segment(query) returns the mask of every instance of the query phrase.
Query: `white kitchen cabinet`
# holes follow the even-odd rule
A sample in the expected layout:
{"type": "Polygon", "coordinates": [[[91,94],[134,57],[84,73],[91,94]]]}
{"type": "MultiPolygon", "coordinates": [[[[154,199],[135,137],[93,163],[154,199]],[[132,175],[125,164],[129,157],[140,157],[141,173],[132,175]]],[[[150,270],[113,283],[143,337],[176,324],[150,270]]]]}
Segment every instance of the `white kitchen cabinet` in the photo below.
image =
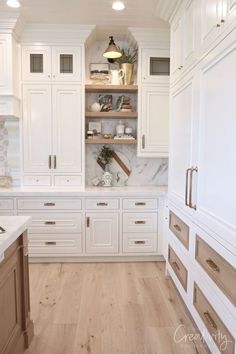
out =
{"type": "Polygon", "coordinates": [[[141,80],[143,84],[147,84],[151,83],[158,84],[168,84],[169,80],[170,68],[170,54],[169,49],[153,48],[141,48],[141,55],[140,53],[141,59],[141,80]]]}
{"type": "Polygon", "coordinates": [[[169,87],[145,85],[141,90],[141,112],[139,124],[139,135],[138,152],[138,156],[149,157],[168,157],[169,114],[169,87]]]}
{"type": "Polygon", "coordinates": [[[50,172],[50,156],[52,153],[52,141],[51,137],[52,131],[52,124],[51,117],[52,113],[51,100],[51,89],[50,85],[44,84],[36,85],[25,85],[23,91],[23,148],[24,154],[23,158],[24,168],[24,173],[34,173],[32,172],[41,173],[50,172]]]}
{"type": "Polygon", "coordinates": [[[193,75],[189,75],[181,82],[171,94],[171,106],[170,129],[170,146],[169,169],[169,199],[190,213],[189,202],[189,197],[186,193],[187,183],[189,179],[191,171],[189,169],[196,164],[196,154],[197,134],[197,97],[196,80],[193,75]]]}
{"type": "Polygon", "coordinates": [[[53,131],[53,154],[55,157],[55,164],[54,168],[57,173],[69,173],[67,172],[76,173],[80,173],[82,168],[82,133],[81,129],[82,125],[81,112],[81,108],[82,104],[81,99],[82,92],[81,86],[75,85],[52,85],[53,121],[52,120],[53,131]]]}
{"type": "Polygon", "coordinates": [[[118,220],[119,222],[119,217],[117,213],[111,213],[105,212],[107,213],[86,213],[86,252],[89,254],[113,254],[118,253],[119,231],[119,227],[118,220]]]}
{"type": "MultiPolygon", "coordinates": [[[[81,128],[82,124],[81,120],[82,108],[82,104],[81,100],[82,90],[80,85],[69,85],[32,84],[23,86],[23,125],[24,147],[24,173],[27,174],[35,173],[39,174],[46,173],[50,174],[67,173],[81,173],[82,169],[82,135],[81,128]]],[[[26,185],[49,185],[53,179],[52,177],[49,182],[50,176],[43,176],[38,175],[34,176],[25,176],[24,180],[26,185]]],[[[68,185],[75,184],[70,182],[72,178],[66,178],[69,182],[68,185]]],[[[58,184],[58,177],[55,182],[58,184]]]]}
{"type": "Polygon", "coordinates": [[[183,17],[179,17],[172,26],[171,29],[171,81],[175,80],[179,75],[180,77],[180,72],[183,68],[183,17]]]}
{"type": "Polygon", "coordinates": [[[67,46],[43,46],[34,45],[30,46],[22,46],[22,78],[24,82],[81,82],[82,78],[81,59],[82,55],[80,46],[75,47],[67,46]]]}

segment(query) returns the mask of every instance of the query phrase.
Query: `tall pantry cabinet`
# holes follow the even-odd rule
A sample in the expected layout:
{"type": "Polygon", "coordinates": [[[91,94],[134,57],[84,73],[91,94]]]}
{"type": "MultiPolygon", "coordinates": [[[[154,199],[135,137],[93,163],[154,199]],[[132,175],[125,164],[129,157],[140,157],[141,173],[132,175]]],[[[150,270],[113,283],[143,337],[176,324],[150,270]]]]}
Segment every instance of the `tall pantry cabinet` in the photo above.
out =
{"type": "Polygon", "coordinates": [[[26,186],[55,186],[59,187],[70,186],[81,186],[83,182],[83,143],[82,122],[84,109],[83,108],[83,57],[84,53],[82,44],[77,46],[67,45],[30,45],[22,44],[22,71],[23,93],[23,184],[26,186]]]}
{"type": "Polygon", "coordinates": [[[235,94],[236,70],[234,64],[236,60],[236,2],[216,0],[184,0],[171,22],[171,56],[172,62],[170,92],[170,144],[168,201],[169,205],[168,257],[167,269],[212,353],[225,353],[235,354],[236,302],[236,220],[235,216],[236,204],[235,197],[236,193],[235,180],[236,174],[235,141],[236,121],[235,94]],[[215,336],[219,331],[228,341],[227,348],[223,350],[222,338],[215,336]],[[175,57],[175,50],[178,46],[177,57],[175,57]],[[195,20],[189,22],[188,17],[195,20]]]}

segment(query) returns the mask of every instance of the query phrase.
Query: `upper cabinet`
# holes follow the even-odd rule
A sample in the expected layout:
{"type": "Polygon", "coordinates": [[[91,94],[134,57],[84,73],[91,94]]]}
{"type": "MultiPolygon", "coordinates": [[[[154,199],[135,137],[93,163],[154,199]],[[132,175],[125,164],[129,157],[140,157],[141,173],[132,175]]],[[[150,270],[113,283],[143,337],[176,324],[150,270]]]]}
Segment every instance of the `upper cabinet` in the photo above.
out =
{"type": "Polygon", "coordinates": [[[35,46],[23,46],[22,51],[22,78],[24,82],[32,81],[37,82],[81,82],[82,78],[81,61],[81,47],[77,47],[63,46],[65,47],[57,46],[35,46]]]}
{"type": "Polygon", "coordinates": [[[156,49],[142,48],[140,56],[141,56],[141,80],[143,84],[154,83],[169,83],[170,67],[170,55],[169,50],[165,49],[156,49]]]}

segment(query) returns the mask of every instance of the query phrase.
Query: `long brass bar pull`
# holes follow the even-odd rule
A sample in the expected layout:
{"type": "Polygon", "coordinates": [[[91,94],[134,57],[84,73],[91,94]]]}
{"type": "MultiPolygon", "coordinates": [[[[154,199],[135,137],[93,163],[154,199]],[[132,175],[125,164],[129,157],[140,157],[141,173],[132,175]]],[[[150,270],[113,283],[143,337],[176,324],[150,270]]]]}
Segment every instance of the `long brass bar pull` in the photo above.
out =
{"type": "Polygon", "coordinates": [[[217,326],[215,322],[209,313],[210,312],[205,311],[207,312],[204,312],[204,316],[209,324],[213,329],[217,330],[217,326]]]}
{"type": "Polygon", "coordinates": [[[185,205],[190,207],[189,198],[188,199],[189,193],[189,173],[191,170],[191,168],[188,168],[186,171],[186,175],[185,190],[185,205]]]}
{"type": "Polygon", "coordinates": [[[86,220],[87,228],[91,227],[90,226],[90,217],[87,217],[86,220]]]}
{"type": "Polygon", "coordinates": [[[54,221],[45,221],[45,225],[56,225],[56,222],[54,221]]]}
{"type": "Polygon", "coordinates": [[[193,186],[193,174],[194,172],[198,172],[198,168],[197,167],[193,167],[191,168],[190,177],[190,184],[189,199],[189,207],[195,210],[197,209],[197,208],[196,204],[193,204],[192,202],[192,198],[193,190],[192,192],[193,186]]]}
{"type": "Polygon", "coordinates": [[[43,206],[48,206],[52,207],[55,206],[55,203],[48,202],[43,204],[45,205],[43,206]]]}
{"type": "Polygon", "coordinates": [[[48,164],[50,170],[52,167],[52,162],[51,155],[49,155],[48,160],[48,164]]]}
{"type": "Polygon", "coordinates": [[[142,138],[142,149],[145,149],[145,136],[143,133],[142,138]]]}
{"type": "Polygon", "coordinates": [[[54,241],[47,241],[46,240],[45,245],[56,245],[56,242],[54,241]]]}
{"type": "Polygon", "coordinates": [[[58,168],[57,167],[57,158],[55,154],[54,156],[54,169],[58,168]]]}

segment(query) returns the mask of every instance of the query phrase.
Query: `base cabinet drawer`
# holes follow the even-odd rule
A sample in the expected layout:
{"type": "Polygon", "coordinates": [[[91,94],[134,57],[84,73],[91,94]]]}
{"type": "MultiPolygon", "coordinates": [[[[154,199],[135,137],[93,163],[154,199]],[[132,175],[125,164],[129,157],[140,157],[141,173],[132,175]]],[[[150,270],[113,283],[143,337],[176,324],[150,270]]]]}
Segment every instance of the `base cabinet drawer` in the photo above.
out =
{"type": "Polygon", "coordinates": [[[13,199],[3,198],[1,199],[0,200],[0,211],[13,210],[14,208],[14,203],[13,199]]]}
{"type": "Polygon", "coordinates": [[[148,210],[157,209],[158,207],[158,200],[156,199],[146,199],[142,198],[138,199],[134,198],[135,199],[123,199],[123,209],[130,210],[148,210]]]}
{"type": "Polygon", "coordinates": [[[221,289],[233,304],[236,306],[236,269],[230,264],[218,253],[211,247],[200,237],[197,234],[196,239],[196,246],[195,257],[198,262],[203,268],[206,272],[221,289]]]}
{"type": "Polygon", "coordinates": [[[171,246],[169,244],[168,251],[168,261],[171,267],[182,285],[185,290],[186,292],[187,290],[188,272],[186,268],[181,261],[171,246]]]}
{"type": "Polygon", "coordinates": [[[45,256],[54,256],[63,255],[61,256],[72,254],[78,254],[82,252],[82,234],[63,234],[58,236],[58,234],[53,234],[49,236],[44,234],[34,234],[29,237],[29,256],[37,255],[42,257],[45,256]]]}
{"type": "Polygon", "coordinates": [[[227,328],[213,308],[205,296],[196,283],[194,283],[194,290],[193,303],[196,309],[205,325],[221,353],[228,354],[234,354],[235,342],[233,337],[227,328]]]}
{"type": "Polygon", "coordinates": [[[59,175],[54,177],[54,185],[60,187],[67,186],[67,187],[71,186],[72,187],[77,186],[81,186],[82,184],[82,177],[80,176],[59,176],[59,175]]]}
{"type": "Polygon", "coordinates": [[[92,198],[88,198],[90,199],[86,199],[86,209],[89,210],[117,210],[119,207],[119,200],[114,198],[107,199],[99,198],[98,199],[92,198]]]}
{"type": "Polygon", "coordinates": [[[81,200],[76,198],[74,199],[64,198],[66,199],[48,198],[33,198],[35,199],[27,198],[18,199],[17,204],[18,210],[71,210],[80,210],[82,206],[82,204],[81,200]]]}
{"type": "Polygon", "coordinates": [[[169,217],[169,228],[172,232],[187,249],[189,249],[189,227],[178,217],[171,211],[170,210],[169,217]]]}
{"type": "Polygon", "coordinates": [[[139,234],[139,235],[123,233],[123,252],[128,253],[152,253],[157,251],[157,234],[150,234],[146,233],[142,235],[139,234]]]}
{"type": "Polygon", "coordinates": [[[51,177],[49,176],[24,176],[24,185],[27,186],[51,186],[51,177]]]}
{"type": "Polygon", "coordinates": [[[66,233],[78,233],[82,232],[82,218],[80,213],[35,213],[18,213],[18,215],[31,215],[32,219],[31,223],[28,229],[29,235],[33,233],[40,234],[45,233],[43,234],[59,233],[57,234],[66,233]]]}
{"type": "Polygon", "coordinates": [[[123,232],[129,233],[144,232],[153,233],[157,232],[157,220],[158,218],[157,213],[124,213],[123,216],[123,232]]]}

